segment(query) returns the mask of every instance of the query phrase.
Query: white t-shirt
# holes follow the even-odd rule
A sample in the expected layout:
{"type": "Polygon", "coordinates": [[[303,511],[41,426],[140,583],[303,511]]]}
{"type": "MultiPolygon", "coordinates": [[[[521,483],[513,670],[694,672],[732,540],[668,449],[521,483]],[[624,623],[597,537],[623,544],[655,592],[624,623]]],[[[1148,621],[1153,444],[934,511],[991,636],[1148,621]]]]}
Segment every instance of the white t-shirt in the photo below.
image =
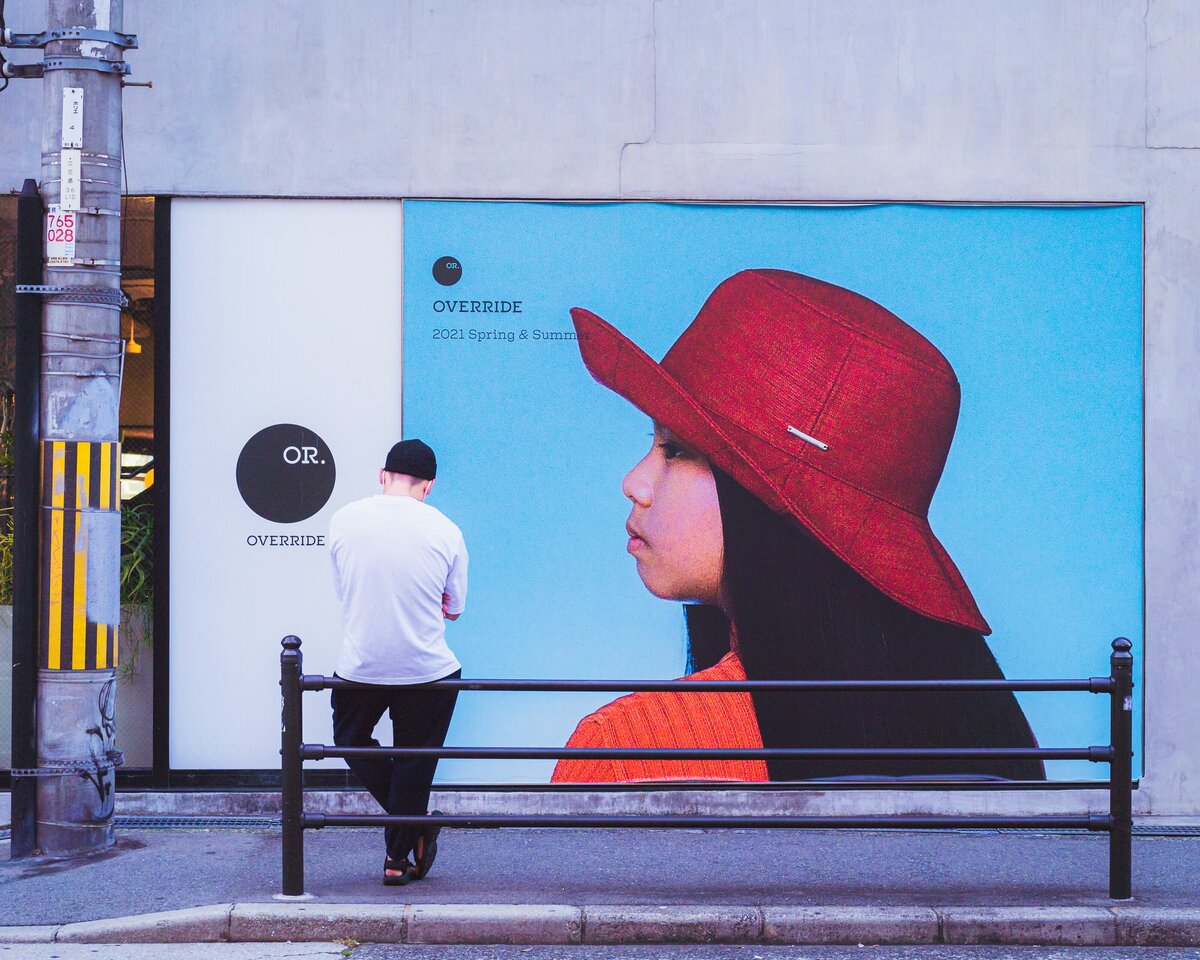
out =
{"type": "Polygon", "coordinates": [[[461,667],[446,643],[442,604],[443,592],[449,594],[448,613],[461,614],[466,603],[468,557],[462,533],[456,525],[435,508],[410,496],[379,495],[356,501],[337,511],[330,522],[329,540],[335,590],[341,602],[344,639],[336,674],[345,679],[374,684],[411,684],[440,680],[461,667]]]}

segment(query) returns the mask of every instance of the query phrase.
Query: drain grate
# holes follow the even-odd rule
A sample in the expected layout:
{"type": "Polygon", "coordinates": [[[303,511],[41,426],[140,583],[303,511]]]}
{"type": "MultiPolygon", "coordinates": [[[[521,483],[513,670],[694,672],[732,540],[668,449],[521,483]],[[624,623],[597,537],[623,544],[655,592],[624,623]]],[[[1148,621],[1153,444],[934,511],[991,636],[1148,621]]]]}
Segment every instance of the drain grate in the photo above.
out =
{"type": "Polygon", "coordinates": [[[239,817],[162,816],[116,816],[115,821],[116,827],[130,829],[274,829],[280,828],[280,818],[247,816],[239,817]]]}
{"type": "MultiPolygon", "coordinates": [[[[270,817],[210,817],[188,816],[117,816],[115,820],[115,828],[120,829],[136,829],[141,830],[170,829],[280,829],[280,819],[270,817]]],[[[11,840],[11,827],[0,828],[0,842],[11,840]]]]}
{"type": "Polygon", "coordinates": [[[1200,824],[1182,825],[1157,825],[1152,823],[1135,824],[1132,833],[1137,836],[1173,836],[1200,837],[1200,824]]]}

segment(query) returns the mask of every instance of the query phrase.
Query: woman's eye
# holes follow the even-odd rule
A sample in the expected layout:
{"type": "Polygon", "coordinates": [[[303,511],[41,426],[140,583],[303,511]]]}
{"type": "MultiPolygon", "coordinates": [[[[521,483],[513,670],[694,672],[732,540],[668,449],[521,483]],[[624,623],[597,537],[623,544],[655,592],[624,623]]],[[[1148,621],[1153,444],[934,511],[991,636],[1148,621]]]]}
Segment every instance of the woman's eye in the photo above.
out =
{"type": "Polygon", "coordinates": [[[669,460],[686,456],[686,451],[679,445],[669,441],[664,441],[657,444],[663,452],[664,459],[669,460]]]}

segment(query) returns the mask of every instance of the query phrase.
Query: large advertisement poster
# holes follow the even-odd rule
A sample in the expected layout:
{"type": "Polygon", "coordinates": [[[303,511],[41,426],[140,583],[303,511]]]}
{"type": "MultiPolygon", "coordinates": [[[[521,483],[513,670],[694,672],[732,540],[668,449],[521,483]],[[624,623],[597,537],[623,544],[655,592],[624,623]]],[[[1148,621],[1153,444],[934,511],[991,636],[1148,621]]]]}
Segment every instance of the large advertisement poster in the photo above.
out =
{"type": "MultiPolygon", "coordinates": [[[[577,204],[430,202],[404,204],[404,435],[428,441],[440,461],[433,503],[461,527],[471,554],[470,602],[447,634],[467,677],[662,679],[699,674],[707,678],[1052,678],[1106,675],[1110,640],[1127,635],[1142,655],[1142,212],[1140,206],[1036,207],[885,205],[821,207],[637,203],[577,204]]],[[[447,743],[462,745],[698,746],[1076,746],[1107,742],[1107,699],[1083,694],[614,695],[467,692],[461,696],[447,743]]],[[[707,762],[443,761],[439,780],[489,782],[963,775],[1020,779],[1105,779],[1108,768],[1079,762],[707,762]]]]}

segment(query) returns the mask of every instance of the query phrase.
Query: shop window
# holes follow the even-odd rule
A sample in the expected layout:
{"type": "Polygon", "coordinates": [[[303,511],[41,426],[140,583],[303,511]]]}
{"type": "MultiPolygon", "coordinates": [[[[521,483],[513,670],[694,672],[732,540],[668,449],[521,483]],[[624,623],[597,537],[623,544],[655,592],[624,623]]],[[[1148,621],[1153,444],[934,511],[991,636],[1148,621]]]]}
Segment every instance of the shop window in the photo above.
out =
{"type": "MultiPolygon", "coordinates": [[[[153,660],[151,649],[153,582],[152,524],[154,487],[154,382],[155,200],[149,197],[125,198],[122,232],[122,288],[130,302],[120,315],[120,335],[126,342],[120,409],[122,524],[122,616],[118,667],[117,712],[117,745],[126,752],[126,768],[149,768],[152,763],[153,721],[153,660]]],[[[12,478],[13,383],[15,346],[15,280],[17,217],[17,197],[0,196],[0,771],[11,768],[11,690],[12,478]]]]}

